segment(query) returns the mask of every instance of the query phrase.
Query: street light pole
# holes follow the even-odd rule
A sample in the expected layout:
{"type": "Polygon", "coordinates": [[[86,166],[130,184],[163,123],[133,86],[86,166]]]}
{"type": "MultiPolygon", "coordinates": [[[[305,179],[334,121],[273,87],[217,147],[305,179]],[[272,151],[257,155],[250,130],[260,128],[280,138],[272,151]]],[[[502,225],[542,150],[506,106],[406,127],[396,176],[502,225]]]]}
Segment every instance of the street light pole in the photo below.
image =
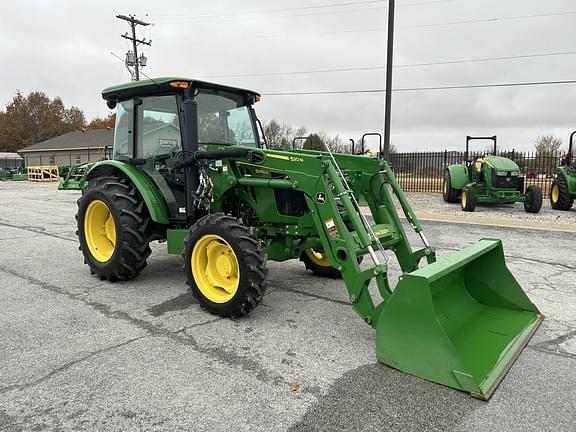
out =
{"type": "Polygon", "coordinates": [[[392,83],[393,59],[394,20],[395,0],[388,0],[388,25],[387,48],[386,80],[385,99],[385,113],[384,136],[384,143],[383,156],[385,160],[390,160],[390,138],[391,116],[392,83]]]}

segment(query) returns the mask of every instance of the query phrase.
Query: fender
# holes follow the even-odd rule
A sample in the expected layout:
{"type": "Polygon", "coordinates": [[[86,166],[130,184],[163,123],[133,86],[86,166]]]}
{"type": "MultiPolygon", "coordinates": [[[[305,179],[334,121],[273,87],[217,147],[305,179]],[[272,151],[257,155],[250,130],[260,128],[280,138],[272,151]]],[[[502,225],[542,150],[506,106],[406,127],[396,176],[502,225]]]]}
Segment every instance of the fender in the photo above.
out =
{"type": "Polygon", "coordinates": [[[451,182],[451,187],[454,189],[460,190],[464,188],[468,183],[469,185],[470,181],[468,170],[468,167],[465,165],[451,165],[446,168],[449,173],[451,182]]]}
{"type": "Polygon", "coordinates": [[[157,189],[150,179],[134,166],[124,162],[115,160],[106,160],[96,163],[90,170],[87,176],[87,180],[110,174],[119,171],[126,175],[138,190],[142,197],[147,207],[152,220],[160,224],[169,224],[167,209],[162,198],[159,194],[157,189]]]}
{"type": "Polygon", "coordinates": [[[563,176],[567,184],[568,190],[571,195],[576,195],[576,170],[567,166],[561,166],[556,168],[556,177],[563,176]]]}

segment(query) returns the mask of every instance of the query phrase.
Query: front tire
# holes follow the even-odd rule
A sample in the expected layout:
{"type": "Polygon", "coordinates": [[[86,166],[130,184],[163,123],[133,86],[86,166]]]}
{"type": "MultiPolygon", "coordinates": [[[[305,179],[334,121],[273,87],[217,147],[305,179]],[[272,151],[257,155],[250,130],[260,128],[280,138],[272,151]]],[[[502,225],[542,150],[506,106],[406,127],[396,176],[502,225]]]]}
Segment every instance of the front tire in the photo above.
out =
{"type": "Polygon", "coordinates": [[[524,206],[526,212],[534,213],[538,213],[542,206],[542,192],[540,186],[532,185],[527,188],[526,193],[526,200],[524,206]]]}
{"type": "Polygon", "coordinates": [[[570,210],[574,202],[574,198],[570,194],[568,188],[567,182],[563,175],[558,175],[552,183],[550,190],[550,202],[553,209],[557,210],[561,210],[565,211],[570,210]]]}
{"type": "Polygon", "coordinates": [[[184,258],[187,282],[202,307],[212,313],[225,317],[236,317],[248,315],[261,301],[266,285],[266,260],[258,241],[253,238],[248,228],[238,219],[222,214],[211,214],[200,219],[191,227],[185,246],[184,258]]]}
{"type": "Polygon", "coordinates": [[[450,203],[454,203],[458,202],[458,199],[461,191],[457,189],[452,188],[451,178],[449,172],[450,171],[446,171],[444,175],[443,186],[443,198],[445,202],[450,203]]]}
{"type": "Polygon", "coordinates": [[[124,281],[132,279],[138,275],[146,265],[146,260],[151,252],[149,245],[151,219],[146,206],[136,187],[126,177],[108,176],[91,180],[82,192],[82,196],[78,201],[78,212],[76,216],[80,249],[84,256],[85,263],[89,265],[92,274],[99,276],[102,280],[115,281],[124,281]]]}
{"type": "Polygon", "coordinates": [[[469,187],[470,188],[466,188],[462,191],[461,200],[461,207],[463,211],[470,212],[474,212],[477,203],[475,194],[474,189],[469,187]]]}

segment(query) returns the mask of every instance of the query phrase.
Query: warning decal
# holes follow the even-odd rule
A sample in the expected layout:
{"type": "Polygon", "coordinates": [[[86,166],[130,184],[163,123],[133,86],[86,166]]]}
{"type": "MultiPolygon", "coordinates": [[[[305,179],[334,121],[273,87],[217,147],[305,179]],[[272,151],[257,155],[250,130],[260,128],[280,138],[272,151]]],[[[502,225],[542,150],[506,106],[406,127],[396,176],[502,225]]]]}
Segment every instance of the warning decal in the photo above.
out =
{"type": "Polygon", "coordinates": [[[335,239],[339,237],[337,229],[333,220],[334,219],[329,219],[325,221],[325,225],[327,229],[328,234],[331,238],[335,239]]]}

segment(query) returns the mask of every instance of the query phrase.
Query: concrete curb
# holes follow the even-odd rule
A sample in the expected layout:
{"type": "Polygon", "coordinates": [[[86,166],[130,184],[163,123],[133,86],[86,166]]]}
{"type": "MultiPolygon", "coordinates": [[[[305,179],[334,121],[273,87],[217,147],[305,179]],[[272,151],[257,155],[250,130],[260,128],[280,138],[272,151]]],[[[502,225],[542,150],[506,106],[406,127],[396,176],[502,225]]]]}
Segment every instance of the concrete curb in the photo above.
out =
{"type": "MultiPolygon", "coordinates": [[[[415,211],[417,218],[421,221],[426,221],[450,223],[488,226],[535,230],[565,232],[576,233],[576,224],[563,224],[540,222],[525,221],[487,217],[479,217],[469,216],[465,217],[442,214],[437,214],[420,211],[415,211]]],[[[402,219],[406,219],[400,208],[398,213],[402,219]]],[[[368,209],[364,208],[363,213],[369,216],[371,215],[368,209]]]]}

